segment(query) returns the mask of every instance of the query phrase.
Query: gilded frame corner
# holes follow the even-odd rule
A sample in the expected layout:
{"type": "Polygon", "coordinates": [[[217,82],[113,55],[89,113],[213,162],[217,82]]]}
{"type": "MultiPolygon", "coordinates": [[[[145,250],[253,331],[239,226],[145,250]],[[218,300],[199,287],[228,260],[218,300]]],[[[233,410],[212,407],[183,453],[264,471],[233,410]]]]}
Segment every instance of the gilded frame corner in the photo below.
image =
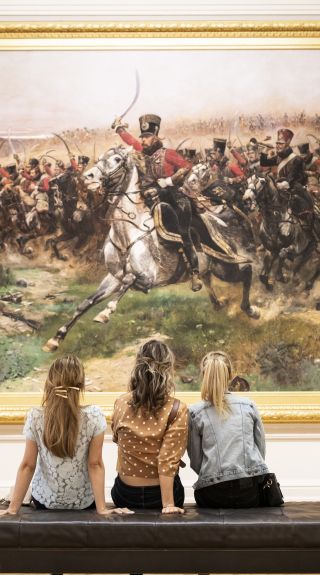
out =
{"type": "MultiPolygon", "coordinates": [[[[131,39],[131,49],[162,49],[166,48],[181,49],[192,46],[192,49],[222,48],[227,49],[320,49],[320,21],[232,21],[222,22],[198,21],[176,22],[172,21],[154,22],[8,22],[0,24],[0,50],[73,49],[130,49],[130,43],[122,43],[131,39]]],[[[317,392],[255,392],[249,394],[258,404],[265,423],[303,423],[320,424],[320,391],[317,392]]],[[[41,404],[41,393],[0,393],[0,425],[22,424],[27,411],[31,406],[41,404]]],[[[114,402],[119,393],[113,392],[89,393],[85,399],[101,406],[107,418],[110,419],[114,402]]],[[[194,392],[176,394],[189,405],[199,399],[199,394],[194,392]]]]}

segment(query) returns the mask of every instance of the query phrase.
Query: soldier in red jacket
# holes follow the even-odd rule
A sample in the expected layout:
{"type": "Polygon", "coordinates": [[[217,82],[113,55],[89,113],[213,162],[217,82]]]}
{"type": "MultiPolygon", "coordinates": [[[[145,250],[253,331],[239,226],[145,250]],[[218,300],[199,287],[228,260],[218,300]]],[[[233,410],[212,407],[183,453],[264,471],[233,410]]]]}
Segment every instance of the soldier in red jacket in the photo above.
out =
{"type": "Polygon", "coordinates": [[[126,126],[120,117],[116,119],[113,126],[123,141],[127,144],[132,146],[137,151],[142,153],[145,163],[145,179],[148,184],[149,188],[157,184],[159,191],[158,195],[160,199],[169,203],[174,209],[177,215],[184,252],[190,266],[192,275],[192,291],[199,291],[203,285],[199,277],[199,266],[198,257],[190,234],[191,212],[191,204],[189,198],[179,189],[183,182],[186,175],[192,167],[191,163],[174,150],[164,148],[162,141],[158,138],[161,120],[159,116],[152,114],[146,114],[139,118],[141,132],[139,141],[126,131],[126,126]]]}

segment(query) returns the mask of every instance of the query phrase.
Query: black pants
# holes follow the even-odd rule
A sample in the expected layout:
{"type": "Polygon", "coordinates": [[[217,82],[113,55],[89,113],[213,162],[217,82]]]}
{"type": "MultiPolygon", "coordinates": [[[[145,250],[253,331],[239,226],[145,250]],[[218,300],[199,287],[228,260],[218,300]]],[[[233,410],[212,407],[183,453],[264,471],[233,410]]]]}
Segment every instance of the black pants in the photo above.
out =
{"type": "Polygon", "coordinates": [[[194,494],[196,502],[199,507],[220,508],[244,508],[259,507],[263,504],[259,486],[263,482],[264,475],[253,477],[221,482],[201,489],[195,490],[194,494]]]}
{"type": "MultiPolygon", "coordinates": [[[[113,487],[111,491],[111,496],[114,503],[117,507],[125,507],[139,509],[162,509],[161,491],[159,485],[140,487],[130,486],[126,484],[117,476],[113,487]]],[[[176,506],[181,507],[183,506],[185,494],[184,493],[184,488],[178,475],[175,475],[173,490],[174,492],[174,502],[176,506]]]]}
{"type": "MultiPolygon", "coordinates": [[[[47,510],[48,508],[43,504],[38,501],[32,496],[31,499],[34,505],[37,510],[47,510]]],[[[94,500],[91,505],[83,509],[84,510],[96,509],[96,505],[94,500]]]]}

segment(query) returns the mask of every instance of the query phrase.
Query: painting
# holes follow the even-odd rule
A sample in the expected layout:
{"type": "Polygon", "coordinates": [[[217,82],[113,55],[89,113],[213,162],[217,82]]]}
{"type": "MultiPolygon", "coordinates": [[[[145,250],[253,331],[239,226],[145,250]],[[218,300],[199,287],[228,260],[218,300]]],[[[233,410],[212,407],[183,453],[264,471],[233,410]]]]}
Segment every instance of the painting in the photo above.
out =
{"type": "Polygon", "coordinates": [[[150,337],[165,340],[176,354],[176,393],[194,399],[199,390],[199,361],[210,349],[221,349],[230,354],[234,368],[233,391],[251,393],[279,421],[279,406],[297,414],[301,407],[305,421],[320,416],[320,120],[320,72],[317,30],[303,34],[289,25],[275,34],[251,25],[251,35],[244,27],[200,30],[191,24],[174,28],[146,26],[142,31],[134,24],[125,28],[76,25],[67,30],[55,25],[13,28],[3,27],[0,36],[0,66],[2,82],[0,114],[0,396],[8,414],[28,403],[28,396],[40,397],[48,364],[59,354],[76,353],[85,363],[88,391],[102,403],[126,389],[137,348],[150,337]]]}

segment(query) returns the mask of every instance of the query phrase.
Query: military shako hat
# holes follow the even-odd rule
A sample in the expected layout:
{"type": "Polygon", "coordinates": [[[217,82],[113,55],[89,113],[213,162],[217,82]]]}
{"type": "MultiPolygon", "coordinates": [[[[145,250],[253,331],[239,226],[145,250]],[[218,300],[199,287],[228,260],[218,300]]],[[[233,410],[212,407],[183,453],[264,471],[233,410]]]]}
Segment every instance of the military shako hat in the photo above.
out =
{"type": "Polygon", "coordinates": [[[32,158],[29,160],[29,164],[31,168],[37,168],[35,167],[39,166],[39,160],[36,158],[32,158]]]}
{"type": "Polygon", "coordinates": [[[147,114],[140,117],[139,120],[141,133],[139,137],[155,135],[158,135],[160,128],[161,119],[159,116],[152,114],[147,114]]]}
{"type": "Polygon", "coordinates": [[[187,159],[188,159],[192,160],[195,159],[197,151],[195,150],[197,149],[189,148],[185,148],[183,152],[183,156],[187,159]]]}
{"type": "Polygon", "coordinates": [[[310,152],[310,150],[309,143],[301,143],[303,144],[299,144],[298,147],[300,154],[305,155],[309,154],[310,152]]]}
{"type": "Polygon", "coordinates": [[[88,156],[83,155],[79,155],[78,158],[78,164],[83,165],[87,165],[89,163],[90,159],[88,156]]]}
{"type": "Polygon", "coordinates": [[[249,142],[246,147],[248,152],[253,151],[257,151],[258,149],[258,142],[256,138],[252,137],[249,141],[249,142]]]}
{"type": "Polygon", "coordinates": [[[15,163],[14,163],[7,165],[5,169],[6,169],[7,172],[11,175],[13,175],[17,173],[17,167],[15,163]]]}
{"type": "Polygon", "coordinates": [[[280,141],[282,140],[287,143],[290,143],[294,135],[294,133],[289,129],[285,128],[283,129],[279,129],[277,133],[277,140],[280,141]]]}
{"type": "Polygon", "coordinates": [[[213,141],[213,149],[214,151],[218,151],[222,154],[224,154],[227,140],[226,139],[218,138],[214,138],[213,141]]]}

